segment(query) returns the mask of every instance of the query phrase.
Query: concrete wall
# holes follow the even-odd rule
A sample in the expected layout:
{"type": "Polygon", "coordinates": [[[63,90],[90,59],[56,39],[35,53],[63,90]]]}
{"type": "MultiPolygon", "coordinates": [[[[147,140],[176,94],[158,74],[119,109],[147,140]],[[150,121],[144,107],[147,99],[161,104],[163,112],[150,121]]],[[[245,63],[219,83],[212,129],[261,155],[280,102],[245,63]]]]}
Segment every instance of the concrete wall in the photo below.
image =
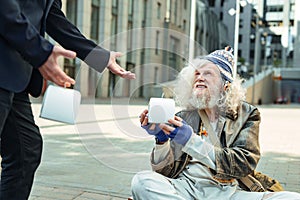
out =
{"type": "Polygon", "coordinates": [[[274,96],[273,96],[275,88],[274,87],[273,74],[274,74],[272,70],[267,70],[269,71],[264,71],[256,76],[254,80],[252,78],[245,82],[245,87],[247,90],[246,97],[246,101],[253,104],[266,104],[273,103],[274,101],[274,96]],[[255,85],[253,88],[253,83],[255,79],[255,85]]]}

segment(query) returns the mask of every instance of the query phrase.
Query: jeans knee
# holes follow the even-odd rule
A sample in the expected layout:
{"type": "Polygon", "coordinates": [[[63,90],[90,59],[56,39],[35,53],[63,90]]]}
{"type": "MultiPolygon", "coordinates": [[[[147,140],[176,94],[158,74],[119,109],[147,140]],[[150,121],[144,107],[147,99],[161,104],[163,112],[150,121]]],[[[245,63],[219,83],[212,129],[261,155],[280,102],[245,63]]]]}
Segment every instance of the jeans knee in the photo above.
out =
{"type": "Polygon", "coordinates": [[[151,187],[151,183],[153,182],[155,178],[154,179],[153,174],[156,172],[148,171],[141,171],[143,172],[138,172],[133,178],[131,183],[131,187],[132,193],[142,193],[147,189],[145,188],[151,187]]]}
{"type": "Polygon", "coordinates": [[[142,182],[144,178],[143,177],[143,172],[138,172],[137,175],[136,173],[132,179],[131,185],[131,189],[133,193],[139,193],[142,188],[141,186],[141,182],[142,182]]]}

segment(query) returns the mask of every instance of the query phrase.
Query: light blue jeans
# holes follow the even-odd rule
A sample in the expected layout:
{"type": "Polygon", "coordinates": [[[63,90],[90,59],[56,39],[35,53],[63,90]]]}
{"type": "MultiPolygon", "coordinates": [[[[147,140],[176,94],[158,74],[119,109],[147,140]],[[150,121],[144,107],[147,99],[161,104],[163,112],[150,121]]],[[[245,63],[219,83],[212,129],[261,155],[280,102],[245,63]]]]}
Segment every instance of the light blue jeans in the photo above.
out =
{"type": "Polygon", "coordinates": [[[233,200],[300,200],[300,194],[293,192],[252,192],[242,191],[237,188],[237,186],[228,186],[229,188],[224,188],[224,190],[217,187],[208,186],[209,189],[201,190],[197,189],[191,181],[187,179],[182,178],[178,179],[170,179],[162,175],[152,171],[143,171],[138,173],[133,177],[131,185],[132,195],[134,200],[185,200],[194,199],[201,200],[199,199],[233,200]],[[208,191],[212,191],[208,195],[208,191]]]}

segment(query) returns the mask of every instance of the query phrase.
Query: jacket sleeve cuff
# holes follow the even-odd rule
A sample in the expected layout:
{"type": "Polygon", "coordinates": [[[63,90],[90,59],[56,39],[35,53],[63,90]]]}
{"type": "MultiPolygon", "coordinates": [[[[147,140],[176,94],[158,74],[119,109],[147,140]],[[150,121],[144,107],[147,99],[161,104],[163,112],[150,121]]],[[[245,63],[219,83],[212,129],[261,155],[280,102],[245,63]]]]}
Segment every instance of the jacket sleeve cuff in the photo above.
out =
{"type": "Polygon", "coordinates": [[[83,59],[84,58],[80,58],[87,64],[91,67],[95,69],[96,71],[101,72],[107,67],[110,57],[110,51],[107,50],[98,46],[89,52],[89,54],[83,59]]]}
{"type": "MultiPolygon", "coordinates": [[[[154,148],[151,155],[150,159],[151,163],[151,166],[154,171],[159,171],[168,166],[174,162],[174,154],[173,156],[172,152],[170,147],[169,150],[163,159],[156,163],[155,161],[154,163],[154,158],[155,148],[154,148]]],[[[169,144],[165,144],[163,145],[167,145],[169,144]]],[[[161,147],[164,148],[166,147],[161,147]]],[[[168,141],[167,143],[169,143],[168,141]]]]}
{"type": "Polygon", "coordinates": [[[41,48],[39,54],[35,55],[32,55],[32,60],[31,58],[30,63],[34,68],[38,68],[42,66],[47,60],[51,53],[52,53],[54,45],[44,39],[45,41],[42,42],[41,48]]]}
{"type": "Polygon", "coordinates": [[[170,150],[170,142],[168,141],[166,142],[165,143],[160,145],[156,145],[153,152],[153,163],[156,164],[160,162],[166,158],[170,150]]]}

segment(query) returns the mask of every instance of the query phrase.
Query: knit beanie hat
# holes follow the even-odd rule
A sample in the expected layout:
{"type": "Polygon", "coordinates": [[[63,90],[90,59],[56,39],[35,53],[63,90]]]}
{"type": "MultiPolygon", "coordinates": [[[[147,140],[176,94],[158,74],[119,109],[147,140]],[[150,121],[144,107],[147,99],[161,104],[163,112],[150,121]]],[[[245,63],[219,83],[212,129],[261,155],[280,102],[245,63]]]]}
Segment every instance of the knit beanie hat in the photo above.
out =
{"type": "Polygon", "coordinates": [[[233,71],[234,61],[233,48],[229,47],[231,46],[226,46],[224,50],[217,50],[204,57],[204,59],[208,60],[218,66],[219,69],[221,73],[223,79],[230,82],[230,84],[233,80],[233,71]]]}

